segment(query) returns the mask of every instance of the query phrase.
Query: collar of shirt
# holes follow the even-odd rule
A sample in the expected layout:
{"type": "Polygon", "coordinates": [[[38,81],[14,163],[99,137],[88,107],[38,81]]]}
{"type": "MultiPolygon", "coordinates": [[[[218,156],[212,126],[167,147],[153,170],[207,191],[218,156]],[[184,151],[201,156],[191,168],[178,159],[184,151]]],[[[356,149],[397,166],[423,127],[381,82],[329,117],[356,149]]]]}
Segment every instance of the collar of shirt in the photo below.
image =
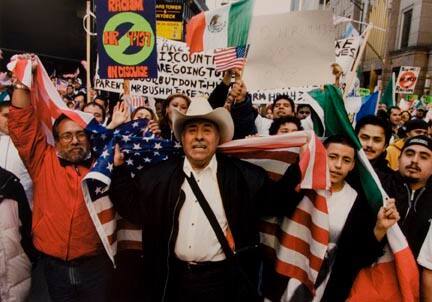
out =
{"type": "Polygon", "coordinates": [[[203,174],[206,171],[210,172],[210,175],[215,179],[217,179],[217,160],[215,155],[213,155],[213,156],[209,163],[204,169],[197,171],[193,169],[187,157],[185,157],[183,168],[183,170],[188,177],[190,177],[192,172],[196,178],[203,174]]]}

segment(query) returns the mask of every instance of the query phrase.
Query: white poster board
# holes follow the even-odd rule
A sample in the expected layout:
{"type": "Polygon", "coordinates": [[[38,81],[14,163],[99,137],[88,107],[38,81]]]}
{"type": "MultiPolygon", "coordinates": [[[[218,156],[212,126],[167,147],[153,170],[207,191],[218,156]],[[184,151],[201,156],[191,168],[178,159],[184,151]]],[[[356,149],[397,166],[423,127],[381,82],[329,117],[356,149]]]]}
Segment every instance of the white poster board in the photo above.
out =
{"type": "Polygon", "coordinates": [[[243,77],[250,90],[270,89],[284,87],[299,87],[313,85],[321,85],[333,82],[330,66],[335,61],[334,44],[335,33],[331,11],[323,11],[305,11],[285,13],[276,15],[270,15],[254,16],[249,33],[249,39],[250,47],[243,77]]]}

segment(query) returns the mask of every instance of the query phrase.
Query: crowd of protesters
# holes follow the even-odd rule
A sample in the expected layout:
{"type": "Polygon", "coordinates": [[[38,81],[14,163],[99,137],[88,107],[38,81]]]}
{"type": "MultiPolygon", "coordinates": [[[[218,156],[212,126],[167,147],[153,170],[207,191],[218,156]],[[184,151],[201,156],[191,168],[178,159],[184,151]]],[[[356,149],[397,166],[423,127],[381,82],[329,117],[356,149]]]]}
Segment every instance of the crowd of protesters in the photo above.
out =
{"type": "Polygon", "coordinates": [[[143,230],[142,250],[119,253],[115,268],[107,255],[84,200],[81,183],[95,161],[90,140],[84,128],[63,114],[52,124],[53,145],[49,144],[31,101],[29,88],[16,79],[11,86],[1,85],[0,90],[4,96],[0,103],[0,271],[0,301],[26,301],[30,290],[32,267],[42,266],[51,301],[261,301],[265,298],[269,301],[346,301],[358,272],[374,263],[383,254],[387,230],[398,222],[418,263],[421,274],[421,299],[432,302],[432,233],[429,228],[432,217],[432,123],[426,120],[425,107],[406,112],[395,106],[365,117],[356,123],[355,130],[364,151],[390,198],[376,215],[369,206],[353,172],[357,160],[355,143],[341,133],[322,140],[326,149],[332,194],[327,200],[330,237],[326,257],[317,276],[315,296],[305,288],[295,286],[295,281],[278,274],[270,267],[263,266],[258,248],[259,236],[256,226],[258,219],[265,216],[290,216],[303,196],[296,188],[302,178],[298,163],[293,163],[278,182],[271,179],[264,170],[246,162],[215,152],[218,145],[236,139],[283,134],[313,129],[313,109],[309,103],[296,104],[289,96],[279,95],[261,114],[254,106],[238,70],[229,70],[207,100],[193,99],[181,94],[172,95],[158,102],[159,110],[144,105],[133,109],[125,96],[102,96],[93,90],[88,91],[77,78],[70,81],[65,90],[59,91],[67,107],[92,114],[97,122],[109,129],[114,129],[131,120],[147,119],[151,135],[182,144],[184,156],[146,168],[133,179],[125,170],[124,154],[117,145],[114,157],[114,173],[109,195],[119,215],[143,230]],[[87,93],[91,94],[91,102],[87,101],[87,93]],[[270,273],[273,278],[261,278],[270,273]]]}

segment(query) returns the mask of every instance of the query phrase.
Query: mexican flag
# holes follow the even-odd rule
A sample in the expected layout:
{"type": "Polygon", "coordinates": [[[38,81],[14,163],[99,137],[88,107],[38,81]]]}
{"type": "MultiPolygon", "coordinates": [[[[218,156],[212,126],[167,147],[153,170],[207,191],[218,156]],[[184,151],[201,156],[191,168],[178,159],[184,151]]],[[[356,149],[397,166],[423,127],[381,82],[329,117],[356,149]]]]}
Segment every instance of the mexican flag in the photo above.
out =
{"type": "MultiPolygon", "coordinates": [[[[349,301],[418,301],[419,295],[419,275],[416,262],[409,248],[405,237],[396,223],[387,233],[387,237],[389,245],[385,253],[374,266],[363,270],[358,275],[353,287],[349,301]]],[[[368,202],[373,209],[377,212],[388,196],[382,187],[379,179],[366,156],[348,118],[340,90],[333,85],[326,85],[323,90],[317,89],[309,92],[311,105],[316,111],[314,122],[322,126],[316,130],[322,131],[319,135],[328,136],[336,134],[345,134],[356,144],[358,161],[356,168],[360,181],[368,202]]]]}
{"type": "Polygon", "coordinates": [[[395,98],[395,75],[396,74],[392,73],[392,77],[389,80],[386,86],[380,103],[385,104],[386,104],[387,108],[391,107],[396,105],[395,98]]]}
{"type": "Polygon", "coordinates": [[[216,9],[203,12],[191,18],[186,27],[186,41],[191,53],[221,48],[235,47],[247,45],[248,34],[253,10],[254,0],[242,0],[216,9]]]}

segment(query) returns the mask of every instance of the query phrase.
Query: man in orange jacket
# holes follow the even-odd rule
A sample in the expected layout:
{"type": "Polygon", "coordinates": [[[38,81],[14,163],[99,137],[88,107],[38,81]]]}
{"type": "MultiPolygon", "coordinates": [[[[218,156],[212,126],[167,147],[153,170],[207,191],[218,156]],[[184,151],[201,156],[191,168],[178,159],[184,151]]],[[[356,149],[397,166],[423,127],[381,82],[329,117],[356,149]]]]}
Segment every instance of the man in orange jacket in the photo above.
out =
{"type": "Polygon", "coordinates": [[[81,181],[88,172],[92,161],[89,140],[83,128],[63,115],[56,120],[53,126],[54,146],[48,145],[44,132],[35,114],[35,110],[30,101],[30,89],[19,82],[15,82],[10,112],[9,127],[10,135],[33,181],[34,187],[33,219],[32,226],[33,242],[35,246],[43,255],[42,260],[49,291],[52,301],[106,301],[113,270],[113,265],[104,251],[102,244],[85,204],[81,187],[81,181]]]}

